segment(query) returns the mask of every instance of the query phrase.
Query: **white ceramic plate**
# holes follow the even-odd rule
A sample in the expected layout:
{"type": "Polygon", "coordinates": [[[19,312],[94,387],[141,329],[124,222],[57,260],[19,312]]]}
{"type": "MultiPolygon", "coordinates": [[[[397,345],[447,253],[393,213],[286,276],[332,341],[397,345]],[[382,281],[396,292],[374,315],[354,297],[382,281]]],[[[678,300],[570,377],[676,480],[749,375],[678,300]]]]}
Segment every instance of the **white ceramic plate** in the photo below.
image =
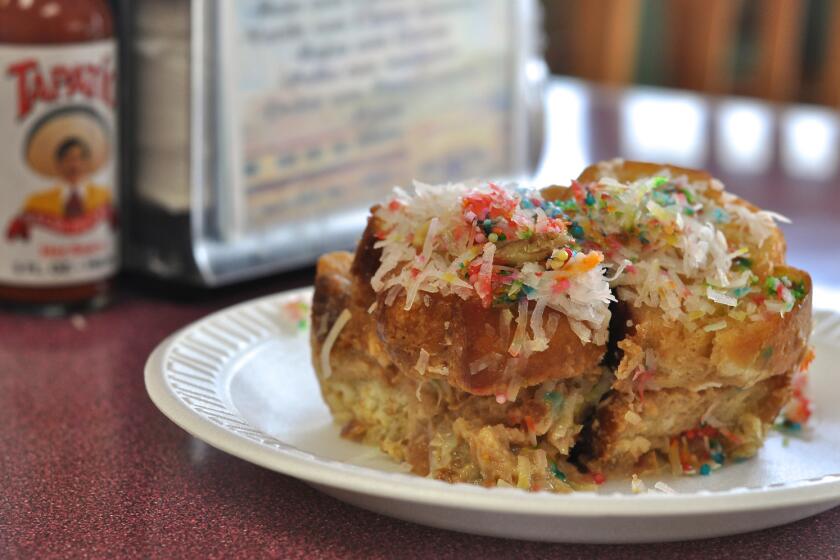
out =
{"type": "MultiPolygon", "coordinates": [[[[774,432],[756,459],[727,466],[709,476],[662,478],[677,494],[655,492],[633,495],[628,481],[609,481],[596,493],[583,492],[566,495],[449,484],[407,474],[377,450],[342,440],[321,397],[311,364],[307,329],[298,324],[301,303],[309,303],[312,289],[303,289],[244,303],[204,318],[170,337],[149,357],[145,373],[146,388],[159,409],[178,425],[214,447],[267,468],[299,478],[344,501],[382,514],[437,527],[492,536],[552,541],[601,543],[679,540],[738,533],[788,523],[840,505],[840,383],[833,377],[840,358],[840,315],[826,311],[816,312],[814,343],[818,355],[812,367],[811,387],[816,409],[813,420],[800,437],[788,439],[774,432]]],[[[649,489],[658,480],[645,479],[649,489]]]]}

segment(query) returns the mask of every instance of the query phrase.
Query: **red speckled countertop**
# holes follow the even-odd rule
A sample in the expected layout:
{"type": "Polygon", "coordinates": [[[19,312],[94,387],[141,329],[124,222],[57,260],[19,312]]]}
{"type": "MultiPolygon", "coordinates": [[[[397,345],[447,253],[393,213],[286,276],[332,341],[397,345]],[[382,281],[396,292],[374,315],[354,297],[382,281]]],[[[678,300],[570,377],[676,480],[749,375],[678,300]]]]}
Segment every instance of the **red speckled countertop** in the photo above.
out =
{"type": "Polygon", "coordinates": [[[307,271],[180,303],[142,287],[139,279],[126,279],[113,306],[79,321],[0,314],[0,558],[116,557],[311,558],[482,558],[504,556],[523,558],[724,558],[780,558],[840,557],[840,508],[794,524],[752,534],[696,542],[625,546],[552,545],[478,537],[417,526],[351,507],[319,493],[303,483],[222,453],[195,439],[166,419],[148,399],[143,382],[143,364],[154,347],[171,332],[218,308],[272,291],[305,284],[312,274],[307,271]]]}

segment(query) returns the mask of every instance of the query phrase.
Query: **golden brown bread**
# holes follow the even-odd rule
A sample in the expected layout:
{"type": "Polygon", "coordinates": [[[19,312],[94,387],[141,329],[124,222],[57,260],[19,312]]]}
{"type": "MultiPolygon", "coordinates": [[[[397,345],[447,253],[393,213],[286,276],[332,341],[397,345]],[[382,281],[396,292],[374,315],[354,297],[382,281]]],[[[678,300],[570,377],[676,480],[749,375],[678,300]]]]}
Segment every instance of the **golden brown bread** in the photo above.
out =
{"type": "Polygon", "coordinates": [[[458,389],[477,395],[490,395],[505,394],[511,385],[520,380],[521,386],[527,387],[547,381],[578,377],[596,367],[602,359],[606,347],[583,343],[571,329],[566,318],[562,316],[546,350],[529,356],[523,366],[514,370],[507,369],[511,359],[498,350],[509,347],[514,326],[509,323],[507,336],[500,328],[502,310],[498,308],[485,308],[475,300],[462,300],[456,296],[442,297],[431,294],[428,307],[424,305],[407,311],[400,305],[384,306],[382,297],[375,313],[381,340],[390,358],[400,369],[410,372],[417,361],[421,348],[430,354],[429,367],[431,373],[445,367],[447,381],[458,389]],[[471,365],[492,354],[500,355],[498,359],[480,371],[471,374],[471,365]]]}
{"type": "MultiPolygon", "coordinates": [[[[787,277],[804,285],[805,297],[795,303],[792,310],[784,314],[767,315],[758,321],[738,320],[728,316],[706,316],[690,328],[684,324],[667,320],[660,308],[625,306],[622,310],[629,327],[625,338],[618,344],[623,353],[623,358],[617,369],[617,389],[633,391],[633,376],[650,361],[656,365],[656,375],[647,383],[648,388],[667,387],[699,388],[729,385],[748,386],[772,376],[791,371],[801,360],[806,350],[811,327],[811,280],[807,273],[784,264],[785,242],[780,229],[772,228],[769,236],[759,245],[753,242],[743,220],[732,220],[717,225],[724,233],[732,249],[747,246],[752,271],[758,275],[759,286],[771,275],[787,277]],[[725,321],[726,328],[707,333],[703,328],[718,321],[725,321]]],[[[725,196],[728,202],[756,212],[759,208],[712,185],[714,178],[706,172],[668,165],[619,160],[588,166],[577,179],[581,183],[589,183],[604,177],[612,177],[624,183],[669,172],[672,177],[686,176],[691,182],[701,184],[703,195],[720,204],[725,196]]],[[[567,192],[552,188],[553,196],[570,196],[567,192]]]]}
{"type": "Polygon", "coordinates": [[[515,328],[510,316],[504,326],[504,308],[496,307],[485,308],[475,299],[464,300],[456,296],[443,297],[437,294],[428,294],[408,311],[398,303],[386,305],[386,292],[375,293],[370,287],[370,279],[379,265],[380,251],[374,248],[378,221],[372,216],[357,248],[352,268],[356,305],[365,309],[377,302],[372,315],[381,347],[391,361],[407,375],[420,375],[415,369],[421,349],[429,353],[428,367],[424,375],[442,378],[458,389],[477,395],[507,394],[513,384],[528,387],[550,380],[573,378],[593,369],[600,363],[605,351],[605,345],[585,344],[571,329],[565,316],[550,310],[546,310],[546,317],[553,314],[559,319],[547,350],[533,354],[519,367],[513,367],[506,351],[515,328]],[[472,373],[470,365],[495,353],[499,359],[480,371],[472,373]]]}
{"type": "Polygon", "coordinates": [[[803,282],[806,289],[806,296],[795,303],[792,310],[784,314],[770,314],[757,321],[746,320],[738,321],[730,317],[710,317],[700,323],[691,331],[684,324],[664,319],[660,310],[647,306],[627,308],[625,314],[633,324],[618,345],[623,354],[616,371],[616,389],[629,392],[639,392],[639,381],[634,382],[633,377],[641,369],[655,369],[655,374],[645,379],[646,390],[678,387],[697,390],[709,387],[730,386],[748,387],[765,379],[792,371],[801,361],[808,347],[808,340],[811,330],[811,283],[807,273],[788,267],[777,267],[777,272],[803,282]],[[704,331],[703,326],[719,319],[726,322],[726,328],[710,332],[704,331]]]}
{"type": "MultiPolygon", "coordinates": [[[[592,468],[612,470],[633,468],[636,461],[646,459],[639,451],[652,440],[651,448],[663,451],[663,437],[694,428],[701,415],[698,411],[713,402],[729,405],[729,417],[736,417],[735,412],[758,418],[765,424],[773,420],[787,399],[789,379],[807,352],[811,325],[811,280],[807,273],[784,264],[785,242],[780,229],[773,227],[762,243],[756,243],[745,221],[734,219],[718,225],[732,249],[747,247],[750,267],[761,285],[771,276],[784,276],[803,287],[804,297],[795,302],[791,310],[783,314],[764,313],[759,321],[722,314],[705,316],[688,324],[668,319],[661,308],[642,305],[621,304],[621,321],[626,327],[617,344],[620,349],[613,395],[599,407],[598,419],[592,429],[593,445],[589,461],[592,468]],[[638,424],[627,423],[624,416],[631,410],[641,418],[638,424]],[[724,328],[707,332],[706,327],[719,322],[725,322],[724,328]],[[747,394],[755,396],[753,400],[741,401],[747,394]]],[[[755,206],[722,190],[708,173],[674,166],[639,162],[617,161],[589,166],[577,179],[583,185],[609,176],[625,183],[665,173],[673,177],[685,176],[691,182],[699,185],[703,195],[722,206],[726,203],[757,212],[755,206]]],[[[763,434],[740,451],[756,451],[763,434]]],[[[554,188],[552,196],[571,196],[568,192],[554,188]]]]}
{"type": "MultiPolygon", "coordinates": [[[[574,405],[571,418],[546,420],[549,409],[545,388],[524,389],[516,401],[498,405],[493,398],[472,396],[434,378],[403,374],[368,345],[364,322],[343,329],[331,353],[332,377],[324,379],[316,358],[314,362],[321,378],[322,393],[346,437],[378,446],[397,460],[409,464],[415,473],[451,481],[517,485],[518,449],[532,439],[524,422],[527,415],[536,427],[532,436],[540,438],[540,447],[555,464],[566,462],[586,419],[585,411],[601,398],[599,390],[590,395],[598,376],[576,388],[573,380],[551,388],[574,405]],[[451,434],[457,452],[444,461],[434,434],[451,434]]],[[[615,389],[602,401],[587,434],[585,463],[592,472],[617,473],[640,472],[654,463],[663,463],[671,438],[699,426],[706,415],[739,439],[737,444],[723,437],[724,448],[731,456],[752,454],[760,444],[766,425],[774,418],[789,393],[788,375],[773,376],[745,389],[732,386],[694,391],[677,388],[644,392],[642,397],[615,389]]],[[[325,336],[341,309],[349,309],[354,317],[363,319],[367,312],[354,304],[349,254],[330,253],[319,259],[312,337],[314,355],[318,356],[325,336]]],[[[550,487],[551,480],[534,472],[533,483],[538,487],[550,487]]],[[[582,484],[586,477],[579,475],[577,482],[582,484]]]]}
{"type": "Polygon", "coordinates": [[[621,392],[613,392],[600,404],[590,431],[591,439],[586,464],[590,469],[606,472],[638,472],[658,460],[650,456],[654,451],[666,456],[672,439],[708,423],[720,429],[720,442],[728,457],[748,457],[753,455],[762,444],[768,426],[775,418],[790,395],[790,374],[772,377],[748,388],[733,387],[711,388],[699,391],[674,388],[645,393],[644,401],[621,392]]]}
{"type": "Polygon", "coordinates": [[[394,368],[381,370],[373,365],[387,366],[389,362],[380,349],[372,329],[372,322],[363,309],[358,307],[353,297],[353,279],[350,273],[353,255],[345,252],[334,252],[323,255],[318,261],[317,266],[312,308],[312,327],[310,336],[316,370],[321,376],[320,351],[331,327],[346,308],[351,314],[353,323],[352,328],[343,329],[332,350],[330,360],[341,366],[332,369],[335,377],[365,378],[373,374],[387,373],[392,376],[397,372],[394,368]]]}
{"type": "MultiPolygon", "coordinates": [[[[732,214],[716,224],[734,254],[745,254],[744,265],[754,276],[746,290],[749,304],[736,308],[717,303],[696,316],[675,320],[661,308],[624,299],[621,281],[613,290],[620,300],[612,309],[610,348],[583,341],[563,314],[546,308],[545,316],[557,316],[547,349],[512,361],[507,349],[515,326],[505,305],[483,306],[478,299],[422,292],[409,311],[400,299],[390,302],[388,290],[375,291],[370,283],[381,263],[382,251],[374,245],[386,235],[375,208],[355,253],[331,253],[319,259],[313,306],[312,355],[325,400],[348,438],[375,444],[417,473],[446,480],[567,490],[553,473],[560,468],[580,485],[600,474],[639,472],[674,456],[677,439],[680,459],[697,467],[719,453],[707,445],[711,433],[721,455],[750,456],[760,447],[766,430],[789,397],[791,376],[805,357],[811,326],[811,282],[808,274],[784,264],[785,239],[772,222],[757,234],[748,216],[759,209],[727,193],[706,173],[672,166],[618,161],[586,168],[577,181],[585,186],[603,177],[630,182],[663,174],[686,178],[707,200],[732,214]],[[770,312],[762,306],[765,282],[774,287],[782,281],[797,296],[783,312],[770,312]],[[329,357],[331,376],[326,376],[319,359],[327,334],[345,309],[351,318],[338,335],[329,357]],[[571,462],[577,461],[583,471],[570,474],[571,462]],[[707,434],[686,444],[686,434],[707,434]]],[[[578,239],[584,247],[607,247],[615,241],[640,249],[635,233],[603,233],[577,193],[568,188],[550,187],[542,191],[544,199],[569,202],[570,220],[580,220],[586,234],[578,239]]],[[[530,240],[506,244],[540,261],[545,250],[530,240]]],[[[500,243],[499,262],[512,264],[500,243]]]]}

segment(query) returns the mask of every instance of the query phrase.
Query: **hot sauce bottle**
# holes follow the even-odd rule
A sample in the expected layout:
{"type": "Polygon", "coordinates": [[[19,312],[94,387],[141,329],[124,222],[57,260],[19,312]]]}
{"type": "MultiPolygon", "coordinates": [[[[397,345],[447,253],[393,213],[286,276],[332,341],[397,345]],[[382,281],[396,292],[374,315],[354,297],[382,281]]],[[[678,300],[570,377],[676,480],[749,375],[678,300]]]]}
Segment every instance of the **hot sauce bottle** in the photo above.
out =
{"type": "Polygon", "coordinates": [[[0,305],[56,312],[101,305],[108,299],[111,280],[118,266],[117,214],[116,75],[117,56],[111,9],[105,0],[0,0],[0,189],[0,305]]]}

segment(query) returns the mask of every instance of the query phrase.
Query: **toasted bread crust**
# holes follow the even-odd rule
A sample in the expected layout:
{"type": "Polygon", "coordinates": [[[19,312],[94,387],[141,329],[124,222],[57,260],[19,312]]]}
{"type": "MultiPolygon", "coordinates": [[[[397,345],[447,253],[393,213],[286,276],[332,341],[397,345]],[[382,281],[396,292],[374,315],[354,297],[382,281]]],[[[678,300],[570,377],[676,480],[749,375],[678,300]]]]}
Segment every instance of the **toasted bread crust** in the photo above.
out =
{"type": "Polygon", "coordinates": [[[312,308],[312,325],[310,336],[314,368],[320,379],[324,378],[320,358],[321,351],[327,335],[341,313],[346,309],[351,313],[350,322],[341,331],[332,348],[330,362],[338,367],[332,367],[332,375],[338,378],[365,378],[380,372],[390,378],[398,373],[383,352],[374,333],[373,322],[365,308],[360,307],[354,295],[354,287],[353,278],[350,273],[353,257],[351,253],[343,252],[326,253],[318,260],[312,308]]]}
{"type": "Polygon", "coordinates": [[[704,421],[709,421],[733,434],[733,438],[722,442],[729,455],[750,457],[761,446],[766,430],[790,395],[790,375],[779,375],[765,380],[749,388],[725,387],[694,391],[679,389],[667,389],[646,393],[644,401],[616,391],[600,405],[591,428],[591,450],[586,460],[587,467],[595,471],[628,473],[640,470],[641,461],[651,452],[666,452],[671,439],[687,431],[698,428],[704,421]]]}
{"type": "MultiPolygon", "coordinates": [[[[429,353],[430,374],[439,368],[446,368],[446,380],[455,387],[472,394],[485,395],[504,394],[512,383],[518,382],[525,388],[545,381],[578,377],[595,368],[601,361],[606,347],[582,342],[572,330],[566,318],[559,315],[558,327],[551,337],[547,350],[519,358],[524,364],[514,368],[507,350],[511,342],[511,335],[504,336],[501,332],[502,310],[497,308],[483,308],[479,302],[451,296],[446,298],[431,295],[429,307],[416,305],[408,312],[398,301],[390,306],[384,304],[381,297],[376,313],[379,337],[386,351],[395,364],[403,370],[411,372],[421,349],[429,353]],[[472,374],[471,365],[491,354],[498,354],[498,361],[472,374]]],[[[516,324],[509,324],[510,333],[516,328],[516,324]]]]}
{"type": "MultiPolygon", "coordinates": [[[[548,309],[545,315],[557,314],[558,325],[545,351],[533,353],[517,362],[510,363],[511,355],[507,352],[512,335],[503,336],[501,324],[503,309],[496,307],[485,308],[475,299],[464,300],[456,296],[442,297],[436,294],[428,294],[418,299],[410,310],[404,310],[404,295],[386,305],[387,293],[374,293],[369,283],[380,264],[381,251],[374,246],[379,225],[375,217],[371,217],[355,253],[350,271],[353,296],[356,306],[365,309],[376,303],[372,316],[381,348],[395,365],[408,375],[440,377],[456,388],[477,395],[505,394],[513,385],[528,387],[550,380],[578,377],[595,368],[602,360],[606,346],[584,343],[572,330],[566,317],[548,309]],[[471,365],[493,353],[500,355],[498,361],[475,373],[471,372],[471,365]],[[422,374],[415,369],[421,349],[429,354],[428,368],[422,374]]],[[[509,321],[508,328],[512,334],[516,326],[509,321]]]]}
{"type": "Polygon", "coordinates": [[[616,372],[617,377],[616,388],[629,392],[638,391],[638,384],[634,384],[633,377],[639,369],[650,365],[645,362],[650,359],[654,364],[655,374],[647,383],[647,390],[678,387],[699,390],[712,386],[733,386],[748,387],[763,380],[791,371],[802,359],[807,349],[811,326],[812,305],[810,277],[805,272],[788,267],[778,267],[777,271],[795,280],[805,282],[806,296],[795,303],[793,309],[783,315],[767,313],[761,320],[737,320],[725,316],[726,328],[711,332],[704,331],[703,326],[721,319],[709,318],[691,330],[682,323],[664,320],[660,310],[646,306],[628,309],[627,315],[633,323],[625,338],[617,343],[623,354],[616,372]]]}
{"type": "MultiPolygon", "coordinates": [[[[800,362],[806,349],[811,326],[811,279],[807,273],[784,264],[785,242],[780,228],[773,228],[768,236],[758,247],[747,234],[746,225],[739,219],[717,225],[724,233],[732,248],[747,247],[752,269],[762,283],[769,275],[786,276],[805,285],[806,297],[796,302],[792,310],[784,315],[767,314],[760,320],[738,320],[724,316],[705,317],[691,328],[681,323],[667,320],[659,308],[626,306],[626,314],[632,325],[618,345],[623,352],[623,357],[617,369],[617,388],[626,391],[634,391],[632,379],[639,367],[652,360],[656,366],[656,374],[650,382],[649,389],[678,387],[700,389],[711,386],[750,386],[767,378],[790,371],[800,362]],[[726,328],[712,332],[703,331],[703,327],[722,320],[726,321],[726,328]]],[[[689,181],[704,184],[704,195],[720,205],[727,196],[727,201],[756,213],[759,209],[748,202],[712,186],[714,178],[707,172],[669,165],[619,160],[588,166],[577,179],[581,183],[589,183],[609,176],[623,182],[630,182],[667,172],[673,177],[686,176],[689,181]]],[[[570,197],[567,189],[552,187],[546,197],[570,197]]]]}

